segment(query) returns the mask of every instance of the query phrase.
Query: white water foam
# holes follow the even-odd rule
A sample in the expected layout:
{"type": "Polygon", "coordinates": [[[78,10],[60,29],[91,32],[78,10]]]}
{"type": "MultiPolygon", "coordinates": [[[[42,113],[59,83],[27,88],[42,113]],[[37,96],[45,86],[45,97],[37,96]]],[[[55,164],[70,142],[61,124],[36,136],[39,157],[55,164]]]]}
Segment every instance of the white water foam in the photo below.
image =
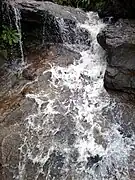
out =
{"type": "MultiPolygon", "coordinates": [[[[43,73],[45,74],[51,71],[52,77],[50,83],[50,89],[45,91],[44,90],[37,94],[27,94],[27,97],[34,100],[37,106],[37,111],[33,114],[26,118],[26,131],[24,143],[20,149],[21,153],[20,155],[19,172],[17,179],[24,180],[27,173],[26,164],[28,158],[35,164],[38,163],[39,165],[33,178],[38,180],[39,174],[42,174],[46,180],[52,179],[55,180],[69,180],[67,179],[77,180],[130,180],[128,169],[128,160],[131,150],[135,144],[134,136],[131,138],[123,138],[118,129],[119,125],[115,121],[115,117],[107,115],[103,115],[103,109],[107,112],[112,112],[112,116],[114,110],[117,105],[114,100],[111,99],[103,87],[103,78],[106,65],[104,58],[104,52],[97,42],[96,37],[99,32],[105,25],[100,21],[95,13],[88,13],[89,20],[84,24],[79,24],[77,25],[88,30],[92,37],[91,49],[80,52],[81,56],[80,60],[75,60],[73,64],[66,67],[54,66],[49,70],[43,73]],[[49,166],[46,173],[44,171],[44,165],[48,163],[50,156],[54,150],[59,152],[65,157],[63,165],[58,167],[55,164],[55,168],[51,170],[53,166],[53,161],[49,166]],[[75,138],[74,143],[68,145],[68,135],[74,134],[75,138]],[[89,157],[95,157],[98,155],[99,159],[96,163],[88,162],[89,157]],[[73,151],[77,151],[77,156],[76,160],[72,160],[76,157],[71,158],[73,151]],[[55,175],[54,171],[57,169],[58,171],[55,175]],[[63,134],[59,137],[61,131],[63,134]]],[[[120,120],[121,119],[120,112],[118,112],[116,117],[120,120]]]]}

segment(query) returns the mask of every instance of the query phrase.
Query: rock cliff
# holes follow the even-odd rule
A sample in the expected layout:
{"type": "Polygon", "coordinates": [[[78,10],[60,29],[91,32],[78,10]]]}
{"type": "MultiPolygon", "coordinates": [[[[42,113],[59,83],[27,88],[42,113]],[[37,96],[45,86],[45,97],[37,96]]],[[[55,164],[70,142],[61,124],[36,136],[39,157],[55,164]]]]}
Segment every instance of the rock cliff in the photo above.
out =
{"type": "Polygon", "coordinates": [[[87,16],[85,12],[81,10],[72,8],[73,7],[66,7],[55,4],[51,2],[44,1],[26,0],[28,1],[22,0],[17,0],[13,2],[11,2],[12,7],[15,7],[20,12],[21,18],[22,31],[24,42],[30,43],[31,42],[42,44],[47,43],[61,43],[65,42],[73,44],[78,44],[80,43],[85,45],[90,45],[91,38],[88,32],[82,28],[78,27],[76,23],[84,23],[87,18],[87,16]]]}

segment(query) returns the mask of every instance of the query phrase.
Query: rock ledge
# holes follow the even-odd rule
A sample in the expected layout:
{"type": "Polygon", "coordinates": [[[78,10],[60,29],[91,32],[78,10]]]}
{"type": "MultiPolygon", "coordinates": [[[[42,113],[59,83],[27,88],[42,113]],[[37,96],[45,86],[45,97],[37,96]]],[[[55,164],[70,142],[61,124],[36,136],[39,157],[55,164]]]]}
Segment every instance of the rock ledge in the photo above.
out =
{"type": "Polygon", "coordinates": [[[121,19],[118,21],[113,25],[108,25],[102,32],[98,34],[97,38],[99,43],[106,51],[108,56],[107,61],[107,67],[104,80],[104,84],[107,89],[121,90],[122,91],[131,93],[135,93],[135,20],[123,20],[121,19]]]}

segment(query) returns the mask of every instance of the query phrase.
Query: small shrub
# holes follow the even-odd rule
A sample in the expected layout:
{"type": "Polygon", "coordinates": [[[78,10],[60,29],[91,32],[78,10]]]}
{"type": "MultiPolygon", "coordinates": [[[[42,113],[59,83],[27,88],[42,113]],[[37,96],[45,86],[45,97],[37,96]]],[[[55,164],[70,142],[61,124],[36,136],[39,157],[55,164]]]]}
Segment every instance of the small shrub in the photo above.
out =
{"type": "Polygon", "coordinates": [[[16,30],[13,29],[6,26],[2,26],[2,31],[0,35],[0,42],[4,45],[9,46],[13,46],[13,45],[18,43],[19,39],[19,35],[16,30]]]}
{"type": "Polygon", "coordinates": [[[2,26],[0,33],[0,54],[2,54],[2,56],[6,59],[10,59],[11,55],[11,53],[13,46],[19,42],[19,35],[17,31],[12,28],[6,26],[2,26]]]}

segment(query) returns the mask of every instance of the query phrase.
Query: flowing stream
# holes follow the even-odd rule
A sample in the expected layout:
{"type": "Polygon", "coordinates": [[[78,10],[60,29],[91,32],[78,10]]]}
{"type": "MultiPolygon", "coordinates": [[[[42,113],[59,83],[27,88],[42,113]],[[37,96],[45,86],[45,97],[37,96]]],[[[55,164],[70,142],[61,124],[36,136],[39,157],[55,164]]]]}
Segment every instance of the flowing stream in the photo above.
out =
{"type": "Polygon", "coordinates": [[[23,49],[22,36],[21,29],[21,25],[20,21],[21,17],[19,9],[17,9],[17,8],[13,6],[13,8],[15,16],[15,23],[16,27],[19,37],[19,42],[20,50],[21,60],[22,66],[24,63],[24,56],[23,49]]]}
{"type": "MultiPolygon", "coordinates": [[[[96,37],[100,30],[105,27],[105,26],[95,13],[91,12],[87,14],[88,20],[83,24],[78,23],[78,27],[87,30],[91,36],[92,41],[91,46],[86,48],[85,46],[80,44],[78,45],[65,44],[66,47],[78,52],[81,50],[80,54],[81,56],[79,60],[75,59],[73,64],[66,67],[52,65],[51,69],[44,72],[42,76],[45,77],[50,73],[50,79],[48,79],[48,85],[46,89],[41,89],[40,94],[27,94],[26,96],[29,101],[33,101],[33,105],[36,110],[24,120],[25,122],[24,130],[22,134],[23,143],[20,148],[20,158],[18,172],[14,174],[14,179],[19,180],[103,180],[130,180],[129,171],[129,165],[134,168],[134,160],[130,161],[130,156],[135,146],[135,137],[133,131],[128,134],[125,128],[124,133],[122,133],[123,113],[125,106],[121,103],[116,102],[115,99],[111,98],[104,88],[103,85],[103,79],[106,66],[105,57],[105,53],[101,47],[97,43],[96,37]]],[[[64,31],[64,27],[60,28],[64,31]]],[[[40,76],[37,80],[40,81],[40,76]]]]}

